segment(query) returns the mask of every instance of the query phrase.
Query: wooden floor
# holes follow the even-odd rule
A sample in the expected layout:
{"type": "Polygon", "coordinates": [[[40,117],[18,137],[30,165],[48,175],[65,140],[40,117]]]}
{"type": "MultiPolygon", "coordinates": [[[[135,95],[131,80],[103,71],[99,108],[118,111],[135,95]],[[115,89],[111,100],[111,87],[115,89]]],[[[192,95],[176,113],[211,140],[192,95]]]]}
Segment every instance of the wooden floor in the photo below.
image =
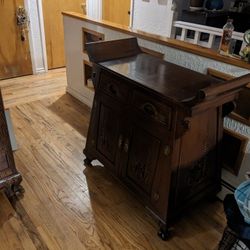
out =
{"type": "Polygon", "coordinates": [[[171,239],[165,243],[155,235],[158,229],[157,222],[150,216],[145,208],[125,189],[100,166],[86,168],[83,164],[84,157],[82,153],[86,138],[90,115],[89,109],[69,95],[58,92],[58,86],[64,87],[65,77],[63,71],[53,71],[46,76],[28,77],[1,82],[6,102],[10,107],[16,135],[20,149],[15,152],[16,165],[23,177],[24,196],[15,203],[10,204],[4,195],[0,195],[0,249],[68,249],[72,250],[85,249],[185,249],[216,249],[225,224],[222,205],[219,201],[207,202],[186,213],[174,226],[171,239]],[[31,89],[32,85],[40,92],[24,97],[25,89],[31,89]],[[50,97],[46,98],[47,84],[42,84],[41,79],[50,84],[50,97]],[[20,97],[14,107],[16,95],[20,97]],[[56,94],[52,94],[54,84],[56,94]],[[35,101],[35,95],[39,100],[35,101]]]}
{"type": "Polygon", "coordinates": [[[0,86],[4,99],[5,108],[15,107],[16,105],[30,102],[48,97],[57,95],[61,95],[65,93],[67,84],[66,79],[66,72],[64,67],[59,69],[53,70],[45,74],[33,75],[0,81],[0,86]]]}

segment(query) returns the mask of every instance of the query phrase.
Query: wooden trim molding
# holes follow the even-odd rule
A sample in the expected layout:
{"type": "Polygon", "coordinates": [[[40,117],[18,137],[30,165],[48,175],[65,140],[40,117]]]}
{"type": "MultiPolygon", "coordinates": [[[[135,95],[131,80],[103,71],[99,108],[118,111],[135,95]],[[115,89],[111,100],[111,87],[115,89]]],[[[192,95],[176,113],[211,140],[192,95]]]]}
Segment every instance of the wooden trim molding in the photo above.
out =
{"type": "Polygon", "coordinates": [[[82,34],[83,48],[83,52],[86,53],[85,45],[87,42],[96,41],[103,41],[105,37],[104,34],[85,28],[82,28],[82,34]],[[88,36],[90,40],[91,38],[91,41],[88,41],[88,36]]]}
{"type": "Polygon", "coordinates": [[[94,24],[107,28],[121,32],[143,39],[174,48],[188,52],[205,57],[209,58],[229,64],[248,69],[250,70],[250,64],[240,59],[221,55],[218,53],[216,51],[186,42],[168,38],[161,36],[152,34],[138,30],[130,28],[126,26],[115,24],[111,22],[103,20],[96,20],[82,14],[73,12],[62,12],[63,15],[74,18],[94,24]]]}
{"type": "Polygon", "coordinates": [[[207,70],[207,75],[209,75],[213,77],[217,78],[221,80],[231,80],[235,78],[235,77],[229,74],[219,71],[209,68],[207,70]]]}
{"type": "Polygon", "coordinates": [[[140,46],[140,48],[143,52],[159,58],[162,59],[164,59],[164,54],[150,49],[143,47],[140,46]]]}
{"type": "Polygon", "coordinates": [[[223,137],[222,142],[222,148],[223,154],[222,161],[223,167],[229,171],[233,174],[237,176],[239,172],[244,156],[245,152],[249,139],[246,137],[235,132],[225,128],[223,137]]]}

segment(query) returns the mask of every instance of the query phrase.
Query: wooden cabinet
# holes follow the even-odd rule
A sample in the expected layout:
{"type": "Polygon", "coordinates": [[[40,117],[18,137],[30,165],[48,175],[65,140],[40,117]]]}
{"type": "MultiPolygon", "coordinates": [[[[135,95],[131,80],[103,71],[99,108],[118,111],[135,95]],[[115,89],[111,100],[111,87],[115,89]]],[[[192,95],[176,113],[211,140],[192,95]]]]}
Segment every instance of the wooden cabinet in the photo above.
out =
{"type": "Polygon", "coordinates": [[[212,78],[167,62],[141,52],[135,38],[116,41],[90,44],[86,46],[90,59],[93,63],[93,79],[95,86],[95,95],[87,141],[84,151],[86,158],[85,162],[88,166],[94,158],[99,160],[116,176],[137,195],[147,207],[161,222],[160,237],[166,238],[168,225],[180,214],[183,209],[204,197],[214,195],[220,190],[220,144],[223,128],[223,119],[222,114],[226,115],[231,111],[229,103],[233,102],[240,88],[247,84],[250,79],[250,75],[221,84],[212,78]]]}
{"type": "Polygon", "coordinates": [[[22,179],[21,176],[16,169],[13,155],[10,142],[7,125],[4,110],[1,92],[0,93],[0,189],[5,189],[5,190],[9,196],[13,196],[16,192],[20,190],[20,186],[19,185],[22,179]]]}

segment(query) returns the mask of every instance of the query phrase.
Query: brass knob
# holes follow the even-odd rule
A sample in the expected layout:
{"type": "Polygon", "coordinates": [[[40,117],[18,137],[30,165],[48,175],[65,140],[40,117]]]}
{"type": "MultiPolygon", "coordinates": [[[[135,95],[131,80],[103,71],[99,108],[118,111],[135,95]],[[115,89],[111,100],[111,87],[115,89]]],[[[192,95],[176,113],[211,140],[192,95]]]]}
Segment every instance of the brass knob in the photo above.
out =
{"type": "Polygon", "coordinates": [[[129,147],[129,141],[127,138],[124,144],[124,150],[127,154],[128,153],[129,147]]]}
{"type": "Polygon", "coordinates": [[[170,147],[171,146],[167,145],[164,150],[164,155],[167,156],[170,154],[170,147]]]}
{"type": "Polygon", "coordinates": [[[118,145],[119,150],[120,149],[122,145],[123,141],[123,136],[121,135],[119,136],[118,145]]]}

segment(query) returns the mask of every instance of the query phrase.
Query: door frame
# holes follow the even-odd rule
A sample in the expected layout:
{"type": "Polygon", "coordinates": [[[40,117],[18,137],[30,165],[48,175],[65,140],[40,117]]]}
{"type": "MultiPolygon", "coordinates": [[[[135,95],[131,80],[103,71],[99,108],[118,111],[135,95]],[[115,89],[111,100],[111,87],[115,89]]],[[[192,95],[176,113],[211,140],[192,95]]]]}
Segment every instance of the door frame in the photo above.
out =
{"type": "Polygon", "coordinates": [[[47,59],[46,48],[45,35],[44,24],[43,15],[42,4],[42,0],[24,0],[24,6],[26,9],[28,13],[30,21],[29,34],[29,38],[30,50],[33,73],[34,74],[42,73],[48,71],[47,59]]]}

